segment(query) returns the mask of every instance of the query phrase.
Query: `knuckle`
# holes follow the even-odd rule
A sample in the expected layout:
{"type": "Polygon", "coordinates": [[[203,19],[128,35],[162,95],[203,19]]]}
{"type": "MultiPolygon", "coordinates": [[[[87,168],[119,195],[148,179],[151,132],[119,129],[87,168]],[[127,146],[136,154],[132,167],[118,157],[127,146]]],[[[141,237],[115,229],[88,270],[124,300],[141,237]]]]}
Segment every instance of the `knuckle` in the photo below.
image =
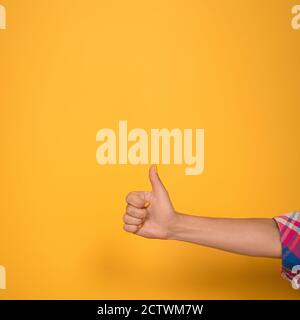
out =
{"type": "Polygon", "coordinates": [[[129,192],[126,197],[126,201],[127,203],[136,207],[139,207],[143,205],[144,201],[144,196],[142,192],[136,191],[131,191],[133,192],[129,192]]]}
{"type": "Polygon", "coordinates": [[[132,210],[133,209],[131,205],[127,204],[126,208],[126,212],[129,214],[131,214],[132,210]]]}
{"type": "Polygon", "coordinates": [[[128,204],[126,207],[126,214],[132,217],[138,218],[141,219],[145,218],[147,214],[147,212],[146,210],[141,208],[137,208],[128,204]]]}
{"type": "Polygon", "coordinates": [[[126,215],[124,217],[124,222],[126,223],[130,223],[131,219],[130,220],[130,216],[126,215]]]}
{"type": "Polygon", "coordinates": [[[123,225],[123,229],[127,232],[131,233],[135,233],[137,231],[137,227],[136,225],[132,225],[124,223],[126,224],[123,225]]]}
{"type": "Polygon", "coordinates": [[[126,196],[126,201],[127,203],[131,200],[129,199],[132,198],[133,192],[129,192],[126,196]]]}
{"type": "Polygon", "coordinates": [[[127,232],[131,232],[130,227],[128,224],[124,224],[123,227],[123,229],[127,232]]]}

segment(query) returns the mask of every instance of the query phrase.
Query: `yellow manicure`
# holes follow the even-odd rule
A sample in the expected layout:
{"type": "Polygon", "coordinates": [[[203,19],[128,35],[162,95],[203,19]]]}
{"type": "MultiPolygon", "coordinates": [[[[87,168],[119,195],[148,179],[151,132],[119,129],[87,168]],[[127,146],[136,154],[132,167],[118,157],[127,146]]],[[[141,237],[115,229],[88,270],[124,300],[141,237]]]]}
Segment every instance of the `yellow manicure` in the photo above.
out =
{"type": "Polygon", "coordinates": [[[151,204],[147,201],[144,206],[146,208],[151,204]]]}
{"type": "Polygon", "coordinates": [[[142,222],[139,226],[138,224],[138,228],[140,228],[144,225],[143,224],[142,222]]]}
{"type": "Polygon", "coordinates": [[[158,168],[157,164],[154,165],[155,171],[158,175],[158,168]]]}

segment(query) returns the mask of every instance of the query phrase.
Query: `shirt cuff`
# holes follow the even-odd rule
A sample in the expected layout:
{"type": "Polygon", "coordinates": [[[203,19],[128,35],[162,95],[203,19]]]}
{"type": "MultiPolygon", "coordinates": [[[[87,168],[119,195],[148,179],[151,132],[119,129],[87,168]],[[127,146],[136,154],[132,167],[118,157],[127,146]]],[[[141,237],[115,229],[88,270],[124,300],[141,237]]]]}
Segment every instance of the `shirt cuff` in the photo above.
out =
{"type": "Polygon", "coordinates": [[[298,274],[299,276],[300,266],[300,212],[294,212],[283,215],[274,217],[274,219],[278,227],[280,233],[280,237],[282,249],[282,254],[281,273],[282,277],[290,281],[294,281],[298,285],[300,285],[300,280],[294,277],[298,274]]]}

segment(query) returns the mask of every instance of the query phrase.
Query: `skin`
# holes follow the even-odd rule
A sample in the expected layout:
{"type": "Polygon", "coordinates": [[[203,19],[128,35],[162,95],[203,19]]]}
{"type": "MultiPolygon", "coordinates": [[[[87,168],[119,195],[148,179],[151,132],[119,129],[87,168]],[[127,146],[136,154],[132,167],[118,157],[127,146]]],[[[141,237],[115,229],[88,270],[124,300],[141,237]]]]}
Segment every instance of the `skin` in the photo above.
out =
{"type": "Polygon", "coordinates": [[[215,218],[189,215],[177,212],[174,208],[168,193],[157,173],[153,164],[149,171],[149,177],[152,187],[152,191],[137,191],[131,192],[127,195],[126,200],[127,204],[125,213],[123,217],[125,231],[142,237],[166,240],[175,240],[184,241],[215,248],[244,255],[255,256],[281,258],[281,247],[280,234],[274,219],[255,219],[251,218],[247,219],[215,218]]]}

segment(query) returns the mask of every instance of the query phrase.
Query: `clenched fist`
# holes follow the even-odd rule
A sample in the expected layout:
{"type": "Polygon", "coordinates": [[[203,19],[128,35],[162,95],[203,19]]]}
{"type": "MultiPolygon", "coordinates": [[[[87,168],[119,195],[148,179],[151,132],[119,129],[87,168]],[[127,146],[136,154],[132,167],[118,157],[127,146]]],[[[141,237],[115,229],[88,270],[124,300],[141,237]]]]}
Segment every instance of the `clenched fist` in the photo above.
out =
{"type": "Polygon", "coordinates": [[[152,191],[131,192],[127,195],[126,200],[127,203],[126,212],[123,217],[124,223],[124,230],[147,238],[151,238],[168,239],[170,235],[170,231],[176,220],[177,214],[174,209],[169,196],[155,169],[155,165],[151,165],[149,172],[149,177],[152,187],[152,191]]]}

